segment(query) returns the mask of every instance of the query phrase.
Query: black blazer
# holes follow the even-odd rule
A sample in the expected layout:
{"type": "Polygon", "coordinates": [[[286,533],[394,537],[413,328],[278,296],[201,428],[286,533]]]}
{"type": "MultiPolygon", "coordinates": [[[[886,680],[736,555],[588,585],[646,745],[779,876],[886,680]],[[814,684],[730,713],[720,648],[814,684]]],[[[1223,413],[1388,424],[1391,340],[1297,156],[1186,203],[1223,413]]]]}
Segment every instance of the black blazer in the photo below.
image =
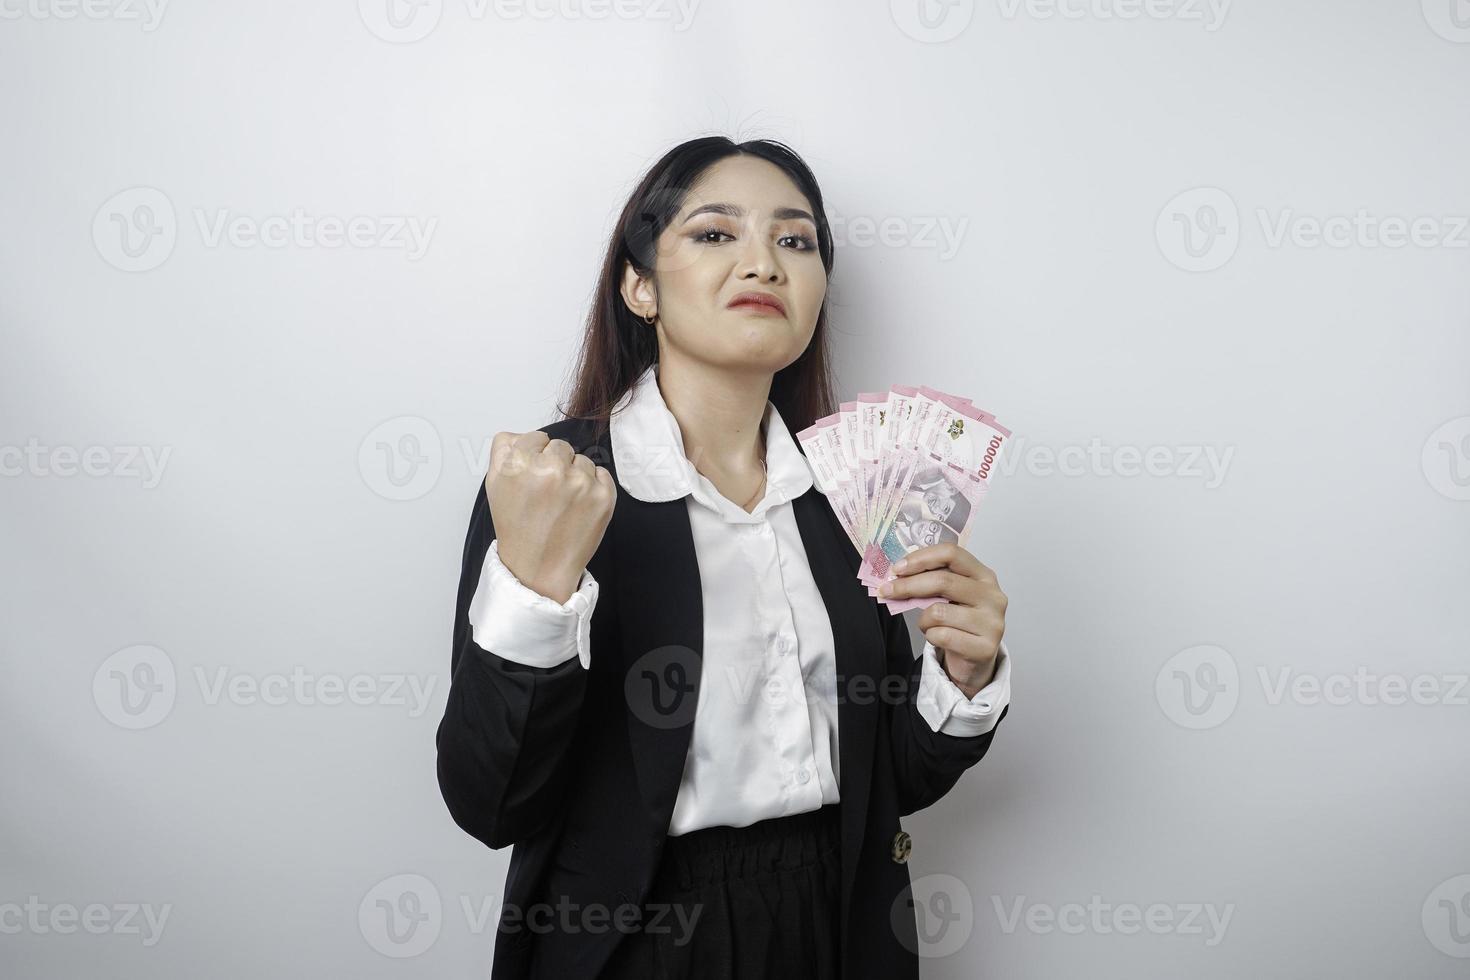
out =
{"type": "MultiPolygon", "coordinates": [[[[528,667],[485,652],[473,642],[466,616],[494,530],[483,486],[477,486],[464,552],[454,625],[450,691],[436,737],[438,781],[448,809],[459,826],[492,849],[513,845],[490,978],[595,978],[620,938],[616,908],[645,900],[665,839],[688,750],[700,676],[703,627],[702,589],[685,499],[647,504],[620,490],[606,535],[587,566],[601,587],[591,623],[590,669],[574,658],[554,668],[528,667]],[[558,902],[602,911],[572,931],[546,931],[559,920],[558,902]],[[523,915],[535,902],[546,904],[529,930],[523,915]]],[[[792,503],[802,542],[833,627],[837,665],[841,828],[843,977],[918,978],[915,915],[890,913],[911,882],[906,866],[909,839],[898,819],[934,803],[988,752],[994,733],[962,738],[932,731],[913,703],[921,674],[902,615],[890,615],[855,576],[860,560],[824,496],[814,487],[792,503]]],[[[594,439],[594,423],[569,418],[541,427],[617,475],[608,433],[594,439]]]]}

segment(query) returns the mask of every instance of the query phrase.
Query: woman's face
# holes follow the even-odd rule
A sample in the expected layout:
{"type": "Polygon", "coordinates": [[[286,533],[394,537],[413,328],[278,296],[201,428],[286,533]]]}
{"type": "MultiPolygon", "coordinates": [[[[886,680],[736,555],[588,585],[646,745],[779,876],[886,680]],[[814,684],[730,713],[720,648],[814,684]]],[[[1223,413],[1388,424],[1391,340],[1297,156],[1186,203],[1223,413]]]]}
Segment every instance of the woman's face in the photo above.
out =
{"type": "Polygon", "coordinates": [[[695,184],[659,240],[653,282],[640,281],[631,267],[624,270],[623,297],[635,314],[657,312],[661,359],[669,348],[686,357],[720,367],[753,369],[773,373],[794,362],[809,345],[826,292],[827,277],[817,246],[817,233],[809,202],[780,167],[757,157],[736,155],[713,164],[695,184]],[[746,306],[730,307],[731,300],[747,290],[773,294],[784,307],[784,313],[772,313],[746,306]]]}

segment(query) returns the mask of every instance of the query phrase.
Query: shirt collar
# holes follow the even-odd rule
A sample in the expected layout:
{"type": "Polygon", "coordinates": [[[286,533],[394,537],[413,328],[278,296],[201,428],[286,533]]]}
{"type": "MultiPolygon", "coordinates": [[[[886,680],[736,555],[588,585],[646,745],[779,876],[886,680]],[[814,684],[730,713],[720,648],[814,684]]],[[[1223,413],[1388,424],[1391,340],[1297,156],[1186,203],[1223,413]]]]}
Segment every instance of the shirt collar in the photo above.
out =
{"type": "Polygon", "coordinates": [[[636,498],[646,502],[666,502],[693,494],[697,500],[733,521],[755,522],[771,507],[799,497],[815,484],[810,464],[793,439],[774,404],[768,400],[762,422],[766,437],[767,485],[762,499],[750,513],[723,497],[707,478],[698,472],[686,456],[681,432],[657,385],[657,362],[649,366],[615,405],[610,419],[609,434],[616,464],[617,479],[622,488],[636,498]]]}

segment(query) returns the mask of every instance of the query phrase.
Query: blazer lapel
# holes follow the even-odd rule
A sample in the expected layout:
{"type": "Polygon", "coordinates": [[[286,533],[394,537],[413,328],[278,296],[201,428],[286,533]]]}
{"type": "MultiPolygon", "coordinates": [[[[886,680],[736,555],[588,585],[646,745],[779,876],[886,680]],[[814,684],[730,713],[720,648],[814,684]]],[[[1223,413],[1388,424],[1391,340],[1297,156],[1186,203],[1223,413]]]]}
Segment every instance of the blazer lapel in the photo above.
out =
{"type": "Polygon", "coordinates": [[[619,489],[612,526],[615,530],[617,610],[621,621],[622,659],[618,672],[624,681],[628,728],[638,786],[655,830],[668,830],[691,739],[702,668],[703,642],[703,613],[701,581],[685,498],[649,504],[619,489]]]}

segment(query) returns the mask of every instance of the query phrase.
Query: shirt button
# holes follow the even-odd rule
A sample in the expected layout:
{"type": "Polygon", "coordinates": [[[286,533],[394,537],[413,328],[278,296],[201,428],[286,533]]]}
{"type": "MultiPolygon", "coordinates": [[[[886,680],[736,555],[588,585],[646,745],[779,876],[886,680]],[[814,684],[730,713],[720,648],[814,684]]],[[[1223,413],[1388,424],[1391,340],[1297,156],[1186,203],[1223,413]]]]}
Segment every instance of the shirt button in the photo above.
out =
{"type": "Polygon", "coordinates": [[[810,773],[808,769],[802,768],[797,771],[796,775],[797,781],[801,784],[806,784],[810,778],[810,773]]]}
{"type": "Polygon", "coordinates": [[[776,645],[779,652],[784,654],[790,650],[790,643],[786,637],[782,636],[777,641],[776,645]]]}

